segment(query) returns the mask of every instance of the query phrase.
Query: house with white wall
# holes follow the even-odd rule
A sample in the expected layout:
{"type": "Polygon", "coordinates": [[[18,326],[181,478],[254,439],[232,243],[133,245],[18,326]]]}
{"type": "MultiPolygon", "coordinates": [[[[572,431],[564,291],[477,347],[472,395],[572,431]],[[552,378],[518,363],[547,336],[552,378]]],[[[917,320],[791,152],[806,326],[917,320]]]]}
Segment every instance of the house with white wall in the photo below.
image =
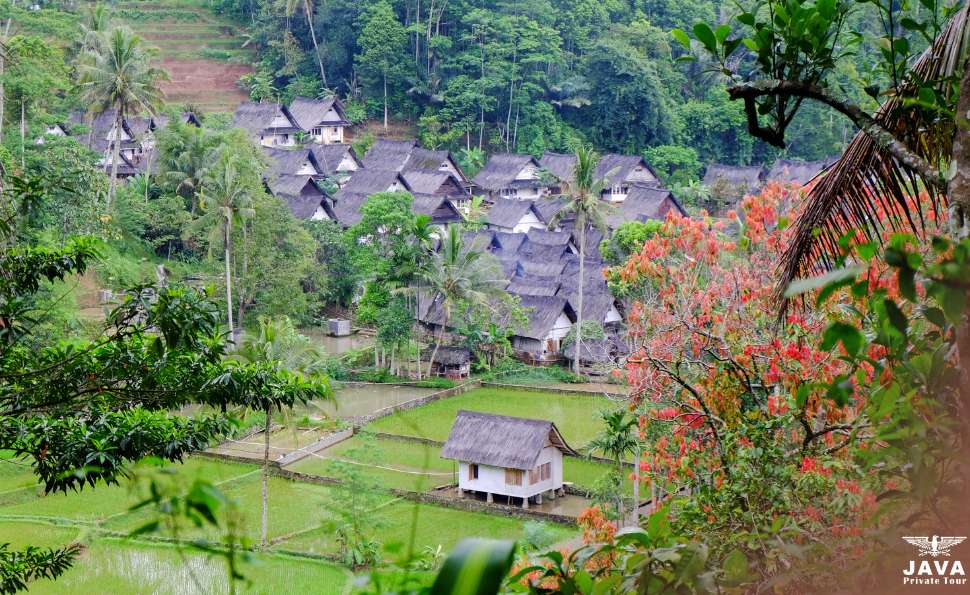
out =
{"type": "Polygon", "coordinates": [[[563,454],[577,454],[566,442],[554,423],[548,421],[461,410],[457,415],[441,454],[443,458],[455,460],[458,464],[458,488],[461,495],[468,493],[483,494],[487,502],[493,502],[496,496],[503,497],[509,503],[515,502],[527,509],[531,503],[541,504],[544,497],[553,498],[563,494],[563,454]]]}

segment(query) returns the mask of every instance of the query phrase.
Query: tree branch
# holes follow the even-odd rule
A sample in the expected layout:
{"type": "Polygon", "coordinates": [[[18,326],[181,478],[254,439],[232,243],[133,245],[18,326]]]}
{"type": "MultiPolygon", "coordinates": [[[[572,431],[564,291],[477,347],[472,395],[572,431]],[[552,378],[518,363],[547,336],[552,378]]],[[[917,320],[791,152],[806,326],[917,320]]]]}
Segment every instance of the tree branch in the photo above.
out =
{"type": "Polygon", "coordinates": [[[940,172],[896,137],[893,133],[877,120],[857,106],[834,97],[825,89],[816,85],[796,81],[778,80],[763,80],[731,86],[728,90],[731,100],[743,99],[746,113],[749,133],[775,146],[784,148],[784,127],[780,130],[763,127],[759,124],[756,99],[764,96],[809,98],[824,103],[850,119],[857,127],[868,135],[883,149],[889,152],[895,159],[908,168],[919,173],[926,183],[932,185],[942,191],[946,191],[946,183],[940,172]]]}

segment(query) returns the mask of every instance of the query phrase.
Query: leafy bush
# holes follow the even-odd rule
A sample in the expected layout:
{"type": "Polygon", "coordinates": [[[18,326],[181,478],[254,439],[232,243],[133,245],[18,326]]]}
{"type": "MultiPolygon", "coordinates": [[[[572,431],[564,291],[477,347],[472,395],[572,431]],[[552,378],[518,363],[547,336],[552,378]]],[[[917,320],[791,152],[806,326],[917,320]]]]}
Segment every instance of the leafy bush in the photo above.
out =
{"type": "Polygon", "coordinates": [[[554,544],[557,539],[556,533],[545,523],[540,521],[528,521],[523,527],[523,534],[522,541],[528,549],[538,550],[546,548],[554,544]]]}

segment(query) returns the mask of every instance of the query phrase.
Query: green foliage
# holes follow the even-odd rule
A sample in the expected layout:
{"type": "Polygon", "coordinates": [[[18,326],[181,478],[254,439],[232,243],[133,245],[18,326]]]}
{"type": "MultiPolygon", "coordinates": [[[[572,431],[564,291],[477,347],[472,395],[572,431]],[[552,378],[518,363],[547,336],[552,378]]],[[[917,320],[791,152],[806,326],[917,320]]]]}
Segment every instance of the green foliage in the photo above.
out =
{"type": "Polygon", "coordinates": [[[693,148],[680,145],[660,145],[647,149],[644,153],[645,158],[667,186],[686,183],[692,180],[698,180],[702,171],[703,167],[697,153],[693,148]]]}
{"type": "Polygon", "coordinates": [[[645,241],[659,232],[663,226],[661,221],[649,220],[644,222],[634,221],[628,221],[621,224],[615,229],[610,237],[601,241],[599,248],[604,260],[611,265],[616,266],[626,262],[630,255],[640,251],[645,241]]]}
{"type": "Polygon", "coordinates": [[[13,594],[27,589],[29,583],[39,579],[46,579],[55,580],[70,568],[73,562],[81,553],[81,546],[77,543],[61,549],[45,548],[31,546],[19,551],[9,551],[9,544],[0,544],[0,593],[7,594],[13,594]]]}

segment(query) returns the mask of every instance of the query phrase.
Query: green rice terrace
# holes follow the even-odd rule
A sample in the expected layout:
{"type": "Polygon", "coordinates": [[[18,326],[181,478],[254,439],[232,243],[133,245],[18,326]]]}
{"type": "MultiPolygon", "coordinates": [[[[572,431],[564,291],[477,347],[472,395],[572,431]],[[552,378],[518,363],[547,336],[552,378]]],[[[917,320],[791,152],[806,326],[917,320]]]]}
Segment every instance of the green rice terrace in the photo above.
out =
{"type": "Polygon", "coordinates": [[[168,102],[177,104],[183,103],[203,112],[232,112],[238,103],[248,98],[236,83],[241,76],[252,71],[255,54],[253,50],[244,46],[247,39],[236,24],[213,13],[204,0],[143,0],[122,2],[114,6],[113,13],[116,18],[136,31],[159,50],[159,65],[168,72],[171,80],[162,84],[168,102]]]}
{"type": "MultiPolygon", "coordinates": [[[[534,506],[529,517],[514,514],[518,509],[498,503],[473,509],[461,505],[454,489],[456,463],[441,457],[441,447],[459,409],[553,420],[572,447],[581,450],[597,431],[596,411],[616,407],[607,398],[482,387],[382,417],[350,432],[352,418],[431,393],[436,390],[366,384],[338,389],[335,416],[309,405],[300,411],[276,415],[270,442],[275,471],[269,482],[269,546],[255,552],[241,570],[251,583],[242,584],[242,592],[276,593],[283,584],[288,592],[344,593],[352,591],[352,570],[340,563],[339,508],[346,503],[348,488],[368,492],[362,503],[380,544],[382,565],[386,567],[410,552],[449,551],[464,537],[533,539],[538,531],[547,546],[577,539],[578,530],[569,520],[591,503],[579,493],[595,484],[610,468],[605,462],[569,456],[564,463],[564,480],[577,488],[569,495],[534,506]],[[437,500],[419,502],[418,494],[436,494],[437,500]]],[[[160,467],[148,461],[134,468],[130,482],[73,493],[44,495],[25,460],[0,461],[0,542],[54,546],[77,542],[84,545],[81,559],[57,584],[38,580],[30,592],[200,593],[226,591],[225,561],[192,548],[176,548],[175,541],[217,543],[222,536],[216,529],[163,523],[156,530],[121,539],[158,518],[155,509],[134,507],[148,496],[149,478],[183,488],[199,477],[213,482],[229,499],[239,528],[233,534],[240,543],[251,545],[260,542],[262,432],[256,431],[213,446],[205,456],[192,456],[182,465],[160,467]]]]}

